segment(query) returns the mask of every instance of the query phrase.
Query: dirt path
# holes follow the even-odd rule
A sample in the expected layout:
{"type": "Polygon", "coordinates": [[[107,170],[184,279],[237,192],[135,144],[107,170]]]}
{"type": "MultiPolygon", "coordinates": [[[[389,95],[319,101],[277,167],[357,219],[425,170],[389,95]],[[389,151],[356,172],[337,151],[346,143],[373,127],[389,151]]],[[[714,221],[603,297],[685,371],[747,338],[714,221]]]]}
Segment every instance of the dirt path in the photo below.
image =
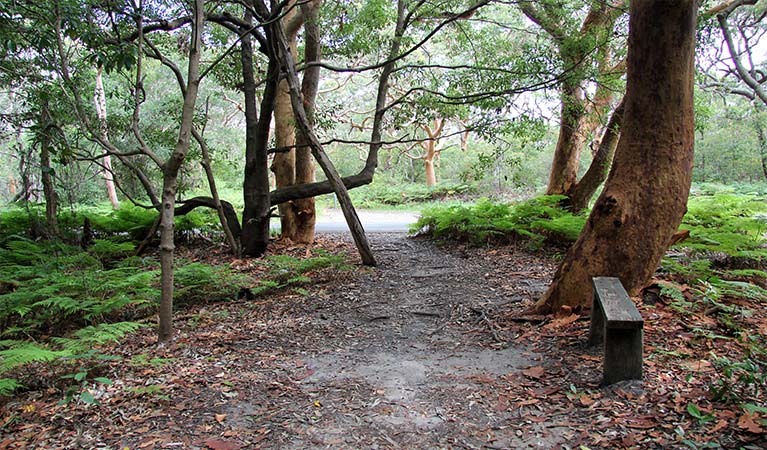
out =
{"type": "MultiPolygon", "coordinates": [[[[203,382],[182,384],[176,394],[197,396],[175,407],[176,415],[166,427],[187,426],[150,445],[180,443],[185,448],[218,448],[218,441],[203,437],[213,435],[232,448],[399,448],[552,448],[569,438],[547,423],[522,422],[523,411],[498,404],[497,384],[506,385],[526,368],[541,364],[542,356],[521,343],[514,343],[510,330],[500,330],[491,318],[520,300],[540,295],[552,266],[529,266],[540,261],[523,255],[517,259],[520,282],[509,279],[508,259],[496,259],[484,249],[475,253],[443,251],[432,242],[407,238],[402,234],[374,234],[370,236],[380,267],[344,278],[306,297],[288,296],[259,303],[243,314],[232,309],[223,320],[221,311],[202,311],[197,327],[205,326],[208,315],[224,321],[208,334],[228,333],[213,344],[200,329],[185,329],[177,340],[186,353],[183,359],[210,360],[201,364],[178,363],[180,379],[191,373],[191,379],[222,381],[202,387],[203,382]],[[504,261],[506,271],[494,271],[493,261],[504,261]]],[[[146,434],[120,442],[136,445],[149,442],[146,434]]]]}
{"type": "Polygon", "coordinates": [[[337,447],[350,448],[442,448],[446,446],[479,447],[494,442],[500,447],[526,448],[539,446],[550,448],[555,442],[530,436],[519,438],[512,432],[488,442],[487,430],[505,426],[506,416],[499,414],[488,414],[471,399],[482,390],[483,380],[514,373],[532,365],[537,355],[525,347],[496,341],[484,315],[511,301],[502,286],[473,261],[454,256],[427,242],[396,236],[378,235],[371,237],[382,267],[329,295],[337,298],[326,303],[329,307],[319,309],[315,319],[330,323],[337,333],[315,337],[328,347],[319,353],[311,352],[302,358],[311,375],[302,381],[301,390],[322,404],[316,410],[315,422],[306,423],[298,433],[278,445],[284,448],[337,447]]]}

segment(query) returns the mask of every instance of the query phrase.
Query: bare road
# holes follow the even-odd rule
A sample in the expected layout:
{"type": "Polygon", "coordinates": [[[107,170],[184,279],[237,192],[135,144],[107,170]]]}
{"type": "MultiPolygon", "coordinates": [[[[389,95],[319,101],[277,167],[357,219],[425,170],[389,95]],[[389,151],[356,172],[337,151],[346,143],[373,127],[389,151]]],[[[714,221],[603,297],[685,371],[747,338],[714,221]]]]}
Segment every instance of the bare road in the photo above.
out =
{"type": "MultiPolygon", "coordinates": [[[[418,218],[418,213],[409,211],[390,211],[368,210],[357,209],[357,212],[360,219],[366,232],[371,233],[406,233],[410,225],[416,222],[418,218]]],[[[321,212],[316,224],[316,233],[332,233],[347,232],[348,228],[344,217],[340,209],[327,209],[321,212]]],[[[279,229],[279,221],[273,219],[272,228],[279,229]]]]}

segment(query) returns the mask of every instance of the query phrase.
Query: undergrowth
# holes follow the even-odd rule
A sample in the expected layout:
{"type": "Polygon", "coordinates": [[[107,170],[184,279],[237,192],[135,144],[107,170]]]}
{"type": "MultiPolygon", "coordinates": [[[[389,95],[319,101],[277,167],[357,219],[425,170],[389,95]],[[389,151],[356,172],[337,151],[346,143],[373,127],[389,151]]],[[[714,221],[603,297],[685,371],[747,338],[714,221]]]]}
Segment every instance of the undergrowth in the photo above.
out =
{"type": "MultiPolygon", "coordinates": [[[[85,249],[57,241],[30,238],[25,228],[30,216],[17,210],[0,214],[0,222],[14,225],[0,232],[0,395],[8,396],[23,386],[38,387],[69,383],[64,389],[66,401],[76,398],[86,402],[96,402],[87,389],[88,382],[105,383],[109,381],[98,374],[103,362],[115,358],[109,354],[109,346],[135,331],[152,323],[159,301],[159,271],[156,258],[134,256],[136,243],[129,239],[135,228],[151,224],[152,216],[136,209],[127,213],[111,212],[106,216],[89,215],[93,228],[101,231],[98,235],[111,237],[95,240],[85,249]]],[[[343,257],[319,253],[306,259],[275,255],[260,261],[264,268],[259,279],[234,271],[228,266],[217,266],[176,258],[174,303],[177,308],[185,308],[194,304],[234,300],[242,286],[253,286],[249,294],[253,296],[286,288],[298,289],[310,280],[310,272],[328,267],[344,268],[343,257]]],[[[190,220],[186,226],[196,227],[201,225],[190,220]]]]}
{"type": "Polygon", "coordinates": [[[499,203],[484,199],[479,200],[476,204],[465,206],[431,207],[422,211],[420,219],[411,227],[411,232],[426,234],[439,238],[467,241],[476,244],[483,244],[493,241],[505,241],[521,239],[528,239],[535,248],[546,242],[571,242],[576,239],[587,218],[583,215],[576,215],[557,206],[565,198],[561,196],[541,196],[517,204],[499,203]]]}
{"type": "Polygon", "coordinates": [[[382,206],[403,205],[455,198],[460,198],[475,193],[475,188],[468,184],[439,183],[433,187],[429,187],[422,184],[408,184],[404,185],[379,181],[367,186],[350,191],[350,195],[356,206],[362,208],[374,208],[382,206]]]}

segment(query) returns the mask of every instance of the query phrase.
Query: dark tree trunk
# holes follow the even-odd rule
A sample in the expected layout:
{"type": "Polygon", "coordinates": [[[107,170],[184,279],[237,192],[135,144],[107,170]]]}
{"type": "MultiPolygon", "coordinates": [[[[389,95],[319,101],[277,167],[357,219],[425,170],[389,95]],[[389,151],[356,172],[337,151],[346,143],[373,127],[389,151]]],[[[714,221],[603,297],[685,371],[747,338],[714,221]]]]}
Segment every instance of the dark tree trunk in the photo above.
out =
{"type": "Polygon", "coordinates": [[[545,295],[534,308],[541,313],[556,311],[562,306],[588,305],[592,297],[591,276],[618,276],[630,294],[636,294],[655,270],[684,214],[691,181],[694,136],[693,99],[694,54],[697,4],[695,0],[672,1],[666,0],[631,1],[627,87],[624,124],[609,177],[580,237],[568,252],[545,295]]]}
{"type": "MultiPolygon", "coordinates": [[[[278,66],[270,54],[266,84],[261,104],[260,116],[256,108],[256,82],[253,67],[253,49],[250,34],[244,34],[241,43],[241,55],[244,87],[246,130],[246,159],[243,188],[244,206],[241,242],[243,255],[261,257],[266,251],[269,239],[270,201],[268,158],[268,141],[279,73],[278,66]]],[[[246,13],[246,21],[251,21],[250,13],[246,13]]],[[[267,39],[271,41],[272,37],[267,33],[267,39]]]]}
{"type": "Polygon", "coordinates": [[[41,183],[42,182],[46,211],[46,223],[48,235],[57,237],[60,236],[57,219],[57,207],[58,201],[53,180],[50,155],[51,142],[50,135],[53,129],[49,112],[46,100],[41,107],[40,124],[41,128],[40,149],[41,183]]]}
{"type": "Polygon", "coordinates": [[[571,186],[570,190],[566,194],[569,199],[569,205],[573,211],[580,211],[588,207],[589,202],[599,187],[606,179],[614,157],[620,135],[620,128],[623,120],[624,108],[624,102],[622,101],[612,114],[601,140],[597,151],[588,170],[576,184],[571,186]]]}

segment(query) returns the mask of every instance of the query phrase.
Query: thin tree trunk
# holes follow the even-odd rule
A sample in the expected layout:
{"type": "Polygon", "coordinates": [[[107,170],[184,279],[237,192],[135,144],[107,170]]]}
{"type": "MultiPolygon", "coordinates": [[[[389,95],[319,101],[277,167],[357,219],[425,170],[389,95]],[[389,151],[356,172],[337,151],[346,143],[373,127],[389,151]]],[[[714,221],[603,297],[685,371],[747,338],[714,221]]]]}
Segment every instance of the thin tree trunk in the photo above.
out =
{"type": "Polygon", "coordinates": [[[56,194],[53,180],[50,156],[50,133],[52,129],[51,120],[46,100],[41,107],[40,124],[41,133],[40,144],[40,156],[41,180],[43,188],[46,210],[46,222],[49,235],[56,237],[60,236],[57,219],[57,194],[56,194]]]}
{"type": "MultiPolygon", "coordinates": [[[[243,255],[258,257],[266,252],[269,241],[270,202],[269,176],[267,148],[279,74],[278,64],[270,57],[265,88],[261,104],[260,117],[256,108],[256,83],[253,66],[253,49],[250,34],[245,34],[241,42],[241,54],[243,78],[243,87],[245,102],[246,144],[245,172],[243,185],[244,205],[241,242],[243,255]]],[[[246,14],[246,21],[251,22],[252,18],[249,11],[246,14]]],[[[274,39],[267,32],[267,40],[274,39]]]]}
{"type": "Polygon", "coordinates": [[[172,317],[174,285],[173,267],[174,263],[174,236],[175,202],[177,187],[178,173],[189,149],[192,134],[194,115],[200,80],[199,73],[202,44],[201,40],[204,23],[204,0],[195,0],[193,8],[194,18],[192,22],[192,34],[189,47],[187,83],[182,110],[181,121],[177,141],[173,152],[162,168],[163,172],[163,186],[160,215],[160,249],[161,273],[161,295],[159,315],[159,328],[158,339],[161,343],[171,339],[173,334],[172,317]]]}
{"type": "MultiPolygon", "coordinates": [[[[100,125],[100,130],[101,136],[104,141],[108,141],[108,137],[107,114],[105,90],[103,84],[103,66],[99,65],[97,69],[94,97],[94,102],[100,125]]],[[[113,174],[111,156],[108,153],[103,159],[103,167],[101,172],[105,182],[108,197],[113,209],[119,209],[119,204],[113,174]]]]}
{"type": "Polygon", "coordinates": [[[548,290],[535,306],[540,313],[556,311],[562,306],[588,305],[592,299],[591,276],[618,276],[631,295],[636,294],[654,272],[685,212],[692,174],[694,132],[693,99],[694,56],[697,1],[644,0],[631,3],[627,87],[624,124],[613,165],[604,189],[594,207],[583,231],[560,265],[548,290]]]}
{"type": "Polygon", "coordinates": [[[757,134],[757,140],[763,177],[767,180],[767,132],[766,134],[765,129],[758,107],[754,113],[755,115],[753,123],[757,134]]]}
{"type": "Polygon", "coordinates": [[[206,174],[207,179],[213,201],[214,208],[217,212],[223,230],[227,241],[234,255],[239,257],[240,253],[239,236],[235,237],[230,225],[216,186],[215,178],[212,170],[208,148],[203,136],[193,129],[192,132],[195,139],[198,143],[200,147],[202,155],[202,165],[206,174]]]}
{"type": "Polygon", "coordinates": [[[589,202],[599,187],[606,179],[614,157],[620,135],[620,128],[622,123],[624,110],[624,104],[622,100],[619,105],[612,114],[599,145],[598,149],[589,168],[582,178],[571,189],[567,194],[572,210],[577,212],[587,208],[589,202]]]}

